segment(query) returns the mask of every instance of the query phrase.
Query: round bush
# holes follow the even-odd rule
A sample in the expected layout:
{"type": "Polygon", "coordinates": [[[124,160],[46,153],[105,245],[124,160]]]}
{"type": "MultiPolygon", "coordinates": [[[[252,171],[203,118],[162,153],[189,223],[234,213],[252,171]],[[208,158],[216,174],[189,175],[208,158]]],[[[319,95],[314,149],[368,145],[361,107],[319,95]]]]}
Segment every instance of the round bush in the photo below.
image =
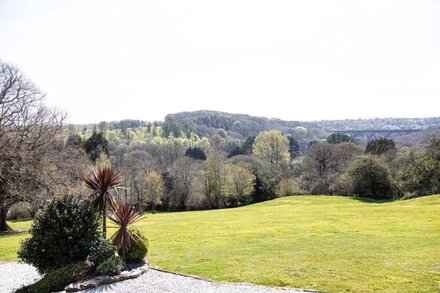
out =
{"type": "Polygon", "coordinates": [[[136,228],[130,228],[130,229],[134,235],[133,235],[135,240],[133,244],[129,247],[125,253],[125,261],[130,262],[139,262],[143,261],[146,256],[148,252],[148,244],[149,246],[148,240],[144,234],[136,228]]]}
{"type": "Polygon", "coordinates": [[[36,216],[30,230],[31,237],[23,241],[18,252],[18,257],[24,262],[34,265],[41,274],[50,269],[57,268],[70,264],[86,260],[90,252],[91,246],[100,236],[98,229],[99,225],[97,215],[94,211],[89,201],[80,198],[80,197],[69,194],[65,194],[54,199],[41,211],[36,216]]]}
{"type": "Polygon", "coordinates": [[[354,194],[362,197],[366,197],[376,199],[380,199],[391,198],[391,182],[387,167],[383,161],[373,156],[363,156],[356,159],[349,167],[349,174],[352,178],[353,190],[354,194]]]}
{"type": "Polygon", "coordinates": [[[122,259],[117,255],[114,255],[107,259],[97,266],[96,271],[98,274],[103,275],[111,275],[120,273],[124,267],[124,263],[122,259]]]}
{"type": "Polygon", "coordinates": [[[102,237],[98,237],[95,241],[91,243],[90,252],[88,259],[96,267],[98,266],[111,257],[115,255],[116,252],[113,246],[106,240],[102,237]]]}

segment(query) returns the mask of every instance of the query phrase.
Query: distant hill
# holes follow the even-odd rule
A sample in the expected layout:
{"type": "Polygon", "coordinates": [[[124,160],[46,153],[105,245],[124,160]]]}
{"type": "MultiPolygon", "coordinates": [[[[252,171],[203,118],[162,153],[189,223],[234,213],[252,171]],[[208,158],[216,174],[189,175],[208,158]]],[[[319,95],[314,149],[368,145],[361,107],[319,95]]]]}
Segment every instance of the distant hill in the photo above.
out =
{"type": "MultiPolygon", "coordinates": [[[[263,117],[257,117],[244,114],[235,114],[223,112],[202,110],[203,111],[183,112],[167,115],[164,122],[185,127],[195,127],[198,133],[203,136],[208,136],[216,134],[242,139],[248,136],[257,135],[259,132],[270,129],[276,129],[289,134],[302,141],[306,140],[323,139],[336,130],[355,130],[378,129],[425,129],[435,127],[440,127],[440,117],[426,118],[410,118],[358,119],[336,120],[327,120],[306,122],[298,121],[287,121],[279,119],[271,119],[263,117]]],[[[418,136],[414,133],[412,137],[418,136]]]]}
{"type": "Polygon", "coordinates": [[[201,110],[203,111],[183,112],[174,114],[170,114],[165,117],[165,123],[177,123],[181,125],[190,124],[194,125],[199,133],[205,136],[214,134],[221,130],[225,131],[228,136],[236,138],[243,138],[249,136],[258,135],[259,132],[271,129],[277,129],[287,133],[294,133],[296,127],[301,126],[301,122],[297,121],[286,121],[279,119],[270,119],[263,117],[257,117],[244,114],[234,114],[223,112],[201,110]]]}
{"type": "Polygon", "coordinates": [[[420,147],[428,142],[431,138],[436,137],[440,137],[440,126],[432,126],[418,132],[412,133],[405,135],[393,138],[395,141],[398,147],[404,147],[402,146],[413,147],[420,147]]]}
{"type": "Polygon", "coordinates": [[[154,126],[161,127],[160,135],[168,137],[172,132],[174,136],[183,136],[195,132],[201,137],[210,137],[215,134],[227,139],[236,140],[242,140],[250,136],[255,136],[265,130],[275,129],[291,135],[298,140],[303,149],[311,141],[325,139],[328,135],[340,130],[361,130],[384,129],[392,130],[405,129],[422,129],[422,131],[401,136],[392,136],[398,146],[419,146],[426,143],[432,136],[440,136],[440,117],[424,118],[390,118],[331,120],[313,121],[307,121],[272,119],[244,114],[235,114],[217,111],[201,110],[202,111],[182,112],[167,115],[164,121],[156,121],[152,122],[128,119],[124,120],[107,122],[103,121],[96,124],[79,125],[82,132],[88,129],[96,129],[101,131],[105,129],[118,129],[122,131],[138,129],[154,126]]]}

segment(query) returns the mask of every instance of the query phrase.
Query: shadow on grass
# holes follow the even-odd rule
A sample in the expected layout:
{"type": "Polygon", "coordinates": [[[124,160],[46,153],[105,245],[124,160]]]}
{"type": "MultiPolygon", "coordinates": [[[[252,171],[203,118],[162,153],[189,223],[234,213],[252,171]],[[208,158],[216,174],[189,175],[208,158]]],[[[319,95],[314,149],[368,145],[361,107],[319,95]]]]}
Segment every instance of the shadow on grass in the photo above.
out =
{"type": "Polygon", "coordinates": [[[366,203],[374,203],[378,204],[394,202],[395,201],[399,199],[375,199],[363,197],[351,197],[352,200],[354,200],[366,203]]]}
{"type": "Polygon", "coordinates": [[[24,234],[28,232],[28,230],[12,230],[10,231],[0,232],[0,236],[7,236],[11,235],[24,234]]]}
{"type": "Polygon", "coordinates": [[[22,219],[9,220],[7,221],[14,223],[23,222],[28,221],[33,219],[31,218],[20,218],[22,219]]]}

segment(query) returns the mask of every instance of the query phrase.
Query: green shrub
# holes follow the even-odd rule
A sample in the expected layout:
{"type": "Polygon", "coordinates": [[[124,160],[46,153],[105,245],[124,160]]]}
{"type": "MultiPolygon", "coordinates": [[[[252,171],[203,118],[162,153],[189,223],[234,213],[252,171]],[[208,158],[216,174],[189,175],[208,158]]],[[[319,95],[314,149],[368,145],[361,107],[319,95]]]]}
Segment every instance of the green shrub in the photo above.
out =
{"type": "Polygon", "coordinates": [[[353,195],[353,185],[352,178],[348,175],[345,172],[334,177],[330,186],[330,190],[331,194],[335,194],[340,195],[349,196],[353,195]]]}
{"type": "Polygon", "coordinates": [[[368,142],[366,148],[366,153],[369,153],[375,155],[381,155],[387,153],[387,152],[391,152],[396,150],[395,142],[391,139],[383,138],[377,138],[379,139],[374,139],[368,142]]]}
{"type": "Polygon", "coordinates": [[[62,267],[69,264],[86,260],[89,254],[92,243],[100,237],[98,230],[99,225],[97,217],[89,201],[80,198],[70,194],[65,194],[54,199],[41,211],[37,215],[31,227],[30,231],[31,237],[23,241],[18,252],[18,257],[24,262],[34,265],[40,273],[44,273],[50,269],[62,267]]]}
{"type": "Polygon", "coordinates": [[[376,199],[380,199],[391,198],[391,180],[386,165],[382,160],[372,156],[361,156],[354,161],[350,166],[348,171],[353,183],[353,191],[356,196],[365,197],[376,199]]]}
{"type": "Polygon", "coordinates": [[[90,252],[88,259],[96,268],[98,266],[111,257],[115,255],[116,252],[113,246],[106,240],[102,237],[100,237],[91,243],[90,252]]]}
{"type": "Polygon", "coordinates": [[[16,291],[16,293],[44,293],[58,291],[62,291],[68,284],[79,281],[85,279],[86,276],[90,269],[89,264],[85,261],[81,262],[70,264],[60,268],[49,270],[45,273],[42,279],[35,283],[29,286],[27,286],[16,291]]]}
{"type": "Polygon", "coordinates": [[[135,227],[131,227],[130,229],[134,235],[134,240],[135,238],[134,244],[133,242],[131,246],[129,246],[125,254],[125,260],[128,262],[139,262],[143,261],[146,256],[148,252],[148,244],[149,246],[148,240],[144,234],[136,228],[135,227]]]}
{"type": "Polygon", "coordinates": [[[111,275],[120,273],[124,267],[125,266],[123,260],[118,255],[114,255],[107,259],[97,266],[96,271],[98,274],[103,275],[111,275]]]}
{"type": "Polygon", "coordinates": [[[303,193],[303,192],[300,187],[300,184],[299,179],[295,178],[290,178],[286,179],[283,179],[278,186],[277,195],[279,197],[281,197],[293,195],[298,195],[303,193]]]}

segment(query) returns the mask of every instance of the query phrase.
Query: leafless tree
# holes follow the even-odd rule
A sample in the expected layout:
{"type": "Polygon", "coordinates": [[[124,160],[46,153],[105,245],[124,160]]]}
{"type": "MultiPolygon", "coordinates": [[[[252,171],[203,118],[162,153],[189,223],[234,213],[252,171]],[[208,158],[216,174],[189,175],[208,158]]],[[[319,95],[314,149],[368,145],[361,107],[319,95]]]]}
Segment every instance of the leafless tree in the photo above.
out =
{"type": "Polygon", "coordinates": [[[11,229],[6,222],[6,216],[9,209],[14,203],[21,201],[29,201],[33,194],[43,188],[41,176],[45,174],[44,165],[47,159],[47,155],[61,129],[65,114],[59,111],[47,108],[43,104],[44,94],[14,66],[0,61],[0,231],[6,231],[11,229]]]}
{"type": "Polygon", "coordinates": [[[173,180],[173,189],[172,196],[170,200],[169,204],[171,208],[180,210],[187,209],[187,202],[193,190],[193,186],[196,178],[200,171],[201,163],[193,159],[186,156],[182,156],[177,159],[174,163],[171,169],[170,173],[173,180]]]}
{"type": "Polygon", "coordinates": [[[337,162],[335,155],[335,146],[328,143],[315,143],[309,147],[307,153],[302,162],[303,173],[301,177],[302,187],[303,188],[313,194],[328,193],[331,182],[336,172],[337,162]]]}
{"type": "Polygon", "coordinates": [[[326,143],[315,143],[310,147],[308,152],[307,157],[310,161],[310,163],[318,174],[319,176],[323,176],[329,171],[336,166],[335,153],[335,148],[333,145],[326,143]]]}
{"type": "Polygon", "coordinates": [[[125,185],[128,189],[131,199],[136,205],[138,209],[144,209],[146,204],[143,193],[145,182],[144,182],[146,174],[153,170],[154,163],[154,159],[146,152],[141,150],[131,150],[123,156],[123,166],[121,169],[124,175],[125,179],[125,185]]]}

